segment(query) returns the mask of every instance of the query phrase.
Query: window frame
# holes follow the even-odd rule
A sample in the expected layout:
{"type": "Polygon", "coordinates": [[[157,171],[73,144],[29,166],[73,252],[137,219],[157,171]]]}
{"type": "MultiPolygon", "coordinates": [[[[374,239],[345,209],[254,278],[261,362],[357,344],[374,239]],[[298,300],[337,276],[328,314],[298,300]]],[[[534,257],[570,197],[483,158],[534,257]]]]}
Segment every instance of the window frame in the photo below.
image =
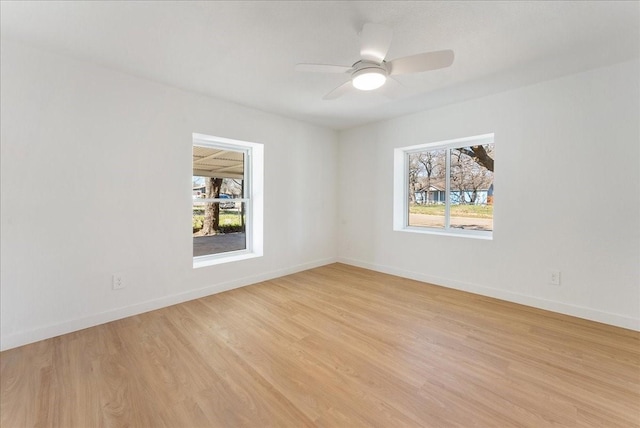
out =
{"type": "Polygon", "coordinates": [[[450,148],[465,147],[476,145],[495,144],[495,134],[486,134],[443,141],[396,148],[394,150],[393,218],[393,231],[462,237],[489,240],[493,239],[494,224],[491,231],[484,231],[455,228],[450,227],[450,200],[451,184],[450,169],[451,153],[450,148]],[[444,218],[445,226],[441,228],[422,226],[409,226],[409,154],[439,149],[446,150],[446,169],[445,178],[446,182],[445,197],[445,214],[444,218]]]}
{"type": "MultiPolygon", "coordinates": [[[[245,249],[198,256],[193,256],[193,243],[192,247],[193,268],[198,268],[263,256],[263,175],[264,153],[263,144],[193,133],[192,138],[192,151],[195,146],[235,151],[244,153],[244,176],[243,181],[244,193],[242,198],[234,198],[233,202],[245,203],[245,249]]],[[[225,198],[203,198],[195,200],[191,197],[191,211],[196,203],[200,204],[210,202],[222,203],[230,201],[225,198]]],[[[193,178],[193,161],[191,160],[191,172],[193,178]]]]}

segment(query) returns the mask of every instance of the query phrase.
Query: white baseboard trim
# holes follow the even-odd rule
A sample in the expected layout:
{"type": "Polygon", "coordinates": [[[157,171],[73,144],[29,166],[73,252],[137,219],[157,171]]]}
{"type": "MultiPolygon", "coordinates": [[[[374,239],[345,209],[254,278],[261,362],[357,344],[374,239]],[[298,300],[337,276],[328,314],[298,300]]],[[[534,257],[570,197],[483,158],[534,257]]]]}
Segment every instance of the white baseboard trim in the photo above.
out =
{"type": "Polygon", "coordinates": [[[337,262],[337,258],[327,258],[286,268],[248,276],[182,293],[166,296],[124,307],[106,311],[86,317],[69,320],[64,322],[0,337],[0,350],[6,350],[102,324],[131,316],[137,315],[154,310],[230,290],[288,275],[298,272],[337,262]]]}
{"type": "Polygon", "coordinates": [[[401,277],[468,292],[541,309],[585,319],[632,330],[640,331],[640,319],[602,311],[590,308],[563,303],[484,286],[477,284],[467,283],[440,277],[433,276],[383,265],[375,264],[347,258],[338,257],[338,262],[379,272],[401,277]]]}

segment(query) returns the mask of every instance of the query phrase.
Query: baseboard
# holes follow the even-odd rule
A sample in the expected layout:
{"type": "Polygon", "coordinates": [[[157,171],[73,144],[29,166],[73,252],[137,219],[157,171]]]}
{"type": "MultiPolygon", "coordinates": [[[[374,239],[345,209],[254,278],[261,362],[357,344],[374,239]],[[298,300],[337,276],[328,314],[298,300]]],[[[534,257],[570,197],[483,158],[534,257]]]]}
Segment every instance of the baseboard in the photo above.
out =
{"type": "Polygon", "coordinates": [[[640,331],[640,319],[619,315],[585,307],[548,300],[480,285],[452,280],[447,278],[437,277],[378,264],[374,264],[352,259],[338,257],[338,262],[379,272],[459,290],[533,307],[602,323],[633,330],[640,331]]]}
{"type": "Polygon", "coordinates": [[[78,319],[74,319],[40,328],[0,337],[0,350],[6,350],[80,330],[120,319],[203,297],[261,282],[337,262],[337,258],[327,258],[285,268],[248,276],[182,293],[166,296],[125,307],[110,310],[78,319]]]}

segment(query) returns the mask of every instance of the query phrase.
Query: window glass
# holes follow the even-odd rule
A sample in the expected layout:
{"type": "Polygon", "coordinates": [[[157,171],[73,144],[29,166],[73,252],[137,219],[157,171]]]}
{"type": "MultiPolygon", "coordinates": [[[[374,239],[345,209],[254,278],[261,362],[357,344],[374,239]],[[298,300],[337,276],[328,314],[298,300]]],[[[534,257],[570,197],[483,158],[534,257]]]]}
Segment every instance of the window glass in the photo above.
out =
{"type": "Polygon", "coordinates": [[[193,256],[196,257],[233,251],[245,250],[247,246],[246,242],[244,206],[243,202],[216,202],[212,203],[194,203],[193,208],[193,231],[194,235],[193,244],[193,256]],[[218,214],[219,222],[217,226],[209,231],[205,229],[207,211],[211,219],[215,217],[216,210],[218,214]]]}
{"type": "Polygon", "coordinates": [[[246,229],[245,174],[245,152],[240,150],[232,150],[227,147],[212,147],[194,146],[193,155],[193,175],[192,179],[193,213],[192,217],[193,227],[193,256],[197,257],[243,250],[247,249],[246,229]]]}
{"type": "Polygon", "coordinates": [[[471,147],[460,147],[450,149],[450,224],[452,228],[489,231],[493,230],[493,201],[488,197],[493,194],[493,172],[480,160],[480,156],[487,159],[491,159],[491,166],[493,162],[494,144],[488,144],[471,147]]]}
{"type": "Polygon", "coordinates": [[[494,170],[495,148],[492,133],[481,136],[395,149],[394,186],[394,229],[411,231],[428,230],[454,234],[463,234],[490,237],[494,228],[493,219],[494,197],[494,170]]]}
{"type": "Polygon", "coordinates": [[[409,154],[409,210],[408,225],[413,226],[440,228],[445,228],[446,173],[446,150],[439,149],[415,152],[409,154]]]}

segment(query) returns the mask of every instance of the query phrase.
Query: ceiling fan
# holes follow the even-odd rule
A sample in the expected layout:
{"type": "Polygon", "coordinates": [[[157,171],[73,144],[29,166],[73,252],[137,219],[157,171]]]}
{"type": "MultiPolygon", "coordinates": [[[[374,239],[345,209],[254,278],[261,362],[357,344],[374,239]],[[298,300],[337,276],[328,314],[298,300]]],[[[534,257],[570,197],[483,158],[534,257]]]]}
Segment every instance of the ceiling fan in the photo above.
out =
{"type": "Polygon", "coordinates": [[[322,99],[329,100],[335,99],[354,89],[366,91],[380,88],[391,76],[428,71],[448,67],[453,63],[454,55],[453,50],[446,50],[427,52],[395,59],[387,62],[385,58],[392,40],[392,32],[389,28],[379,24],[367,23],[363,27],[361,34],[361,46],[360,53],[361,59],[350,66],[322,64],[296,64],[295,71],[308,72],[345,73],[350,75],[351,79],[325,95],[322,99]]]}

